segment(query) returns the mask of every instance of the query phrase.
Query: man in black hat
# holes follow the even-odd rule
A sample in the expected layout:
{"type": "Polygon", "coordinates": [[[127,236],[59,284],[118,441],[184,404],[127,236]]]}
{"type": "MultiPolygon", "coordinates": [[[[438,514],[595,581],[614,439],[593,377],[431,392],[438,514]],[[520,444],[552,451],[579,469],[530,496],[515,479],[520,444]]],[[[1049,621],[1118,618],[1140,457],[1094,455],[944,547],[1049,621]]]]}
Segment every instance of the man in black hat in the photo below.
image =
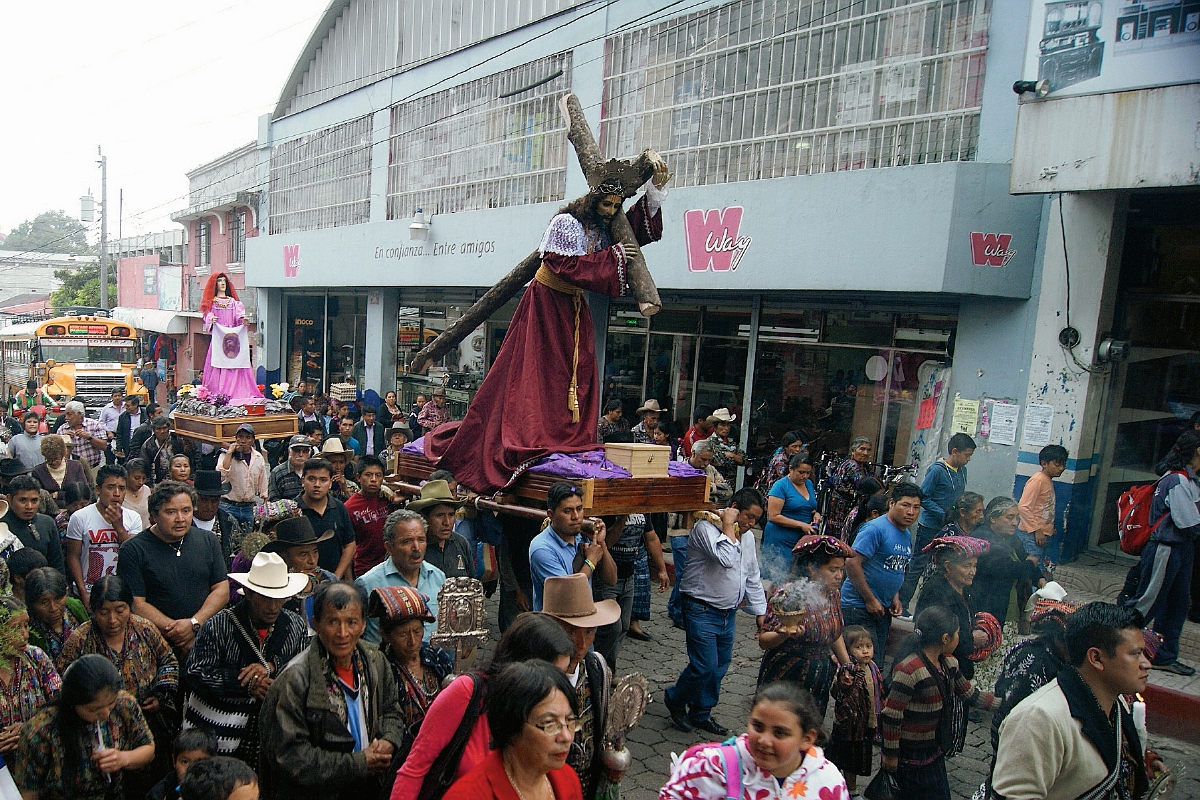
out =
{"type": "Polygon", "coordinates": [[[271,471],[268,483],[268,500],[275,501],[283,499],[296,500],[303,491],[302,475],[304,463],[312,457],[314,451],[311,439],[301,434],[295,434],[289,440],[287,461],[279,464],[271,471]]]}
{"type": "Polygon", "coordinates": [[[237,536],[239,523],[237,519],[220,507],[222,496],[229,492],[231,484],[222,481],[220,472],[213,470],[197,470],[194,479],[194,487],[198,497],[193,517],[193,525],[200,529],[214,534],[219,540],[227,569],[231,566],[233,555],[233,544],[235,539],[241,539],[237,536]]]}
{"type": "Polygon", "coordinates": [[[261,552],[276,553],[283,559],[290,572],[307,575],[308,581],[307,586],[285,603],[285,607],[305,617],[311,628],[312,616],[308,601],[322,584],[337,581],[337,576],[319,566],[320,544],[333,538],[334,532],[326,531],[320,536],[316,535],[311,522],[306,516],[284,519],[275,527],[272,540],[264,545],[261,552]]]}
{"type": "Polygon", "coordinates": [[[4,459],[0,459],[0,491],[6,494],[8,493],[8,486],[12,479],[20,475],[24,475],[30,473],[30,468],[24,466],[20,460],[15,458],[8,458],[4,459]]]}

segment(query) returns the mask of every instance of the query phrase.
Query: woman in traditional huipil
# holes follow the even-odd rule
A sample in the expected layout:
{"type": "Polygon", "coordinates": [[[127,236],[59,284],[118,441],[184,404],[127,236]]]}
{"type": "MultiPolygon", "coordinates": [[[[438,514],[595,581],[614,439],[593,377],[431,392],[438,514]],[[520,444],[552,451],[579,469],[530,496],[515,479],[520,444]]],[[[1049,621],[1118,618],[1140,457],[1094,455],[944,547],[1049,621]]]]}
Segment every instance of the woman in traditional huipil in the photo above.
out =
{"type": "Polygon", "coordinates": [[[248,329],[246,324],[245,311],[228,276],[224,273],[216,273],[208,279],[201,302],[204,330],[212,335],[203,370],[203,385],[214,395],[225,395],[233,400],[260,399],[262,395],[258,388],[250,358],[248,329]]]}
{"type": "Polygon", "coordinates": [[[793,682],[809,690],[823,718],[838,665],[851,664],[842,636],[844,626],[840,603],[840,590],[846,558],[853,551],[836,537],[825,535],[806,535],[799,539],[793,550],[795,556],[787,582],[777,585],[768,599],[768,612],[758,638],[759,646],[764,650],[758,678],[759,688],[781,680],[793,682]],[[794,631],[784,625],[779,615],[781,608],[795,605],[801,601],[804,613],[794,631]]]}

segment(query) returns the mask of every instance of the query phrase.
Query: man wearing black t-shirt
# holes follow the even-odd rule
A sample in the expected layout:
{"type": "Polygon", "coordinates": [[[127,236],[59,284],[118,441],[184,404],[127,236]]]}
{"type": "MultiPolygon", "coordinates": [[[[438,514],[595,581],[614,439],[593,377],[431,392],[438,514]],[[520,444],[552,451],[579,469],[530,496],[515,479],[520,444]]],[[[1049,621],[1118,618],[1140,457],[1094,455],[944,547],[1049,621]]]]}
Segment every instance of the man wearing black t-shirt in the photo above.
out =
{"type": "Polygon", "coordinates": [[[333,468],[329,461],[317,457],[305,462],[302,471],[303,492],[297,500],[302,512],[310,521],[318,537],[331,530],[336,535],[318,544],[319,567],[335,574],[339,579],[350,580],[354,578],[352,566],[356,547],[356,540],[352,521],[343,503],[330,495],[332,484],[333,468]]]}
{"type": "Polygon", "coordinates": [[[117,565],[117,574],[131,590],[134,597],[133,612],[153,622],[178,653],[185,654],[189,651],[202,624],[227,604],[229,596],[226,568],[219,541],[213,534],[195,527],[192,523],[197,496],[192,486],[174,481],[163,481],[156,486],[148,500],[149,515],[156,523],[122,544],[117,565]]]}

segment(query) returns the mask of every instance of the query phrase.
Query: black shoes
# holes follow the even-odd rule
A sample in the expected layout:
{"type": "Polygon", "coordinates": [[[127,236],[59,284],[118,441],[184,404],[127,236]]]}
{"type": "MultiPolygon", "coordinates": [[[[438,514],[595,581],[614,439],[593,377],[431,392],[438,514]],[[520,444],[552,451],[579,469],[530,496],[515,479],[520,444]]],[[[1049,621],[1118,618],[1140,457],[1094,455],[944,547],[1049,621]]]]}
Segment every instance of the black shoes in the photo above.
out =
{"type": "Polygon", "coordinates": [[[627,637],[637,640],[646,642],[653,641],[653,637],[642,630],[637,630],[631,629],[626,632],[627,637]]]}
{"type": "Polygon", "coordinates": [[[675,711],[669,709],[669,718],[672,726],[681,731],[687,733],[693,732],[693,725],[688,721],[685,711],[675,711]]]}
{"type": "Polygon", "coordinates": [[[707,732],[712,734],[720,739],[726,738],[730,733],[729,729],[720,725],[715,719],[711,718],[701,721],[690,721],[690,727],[707,732]]]}

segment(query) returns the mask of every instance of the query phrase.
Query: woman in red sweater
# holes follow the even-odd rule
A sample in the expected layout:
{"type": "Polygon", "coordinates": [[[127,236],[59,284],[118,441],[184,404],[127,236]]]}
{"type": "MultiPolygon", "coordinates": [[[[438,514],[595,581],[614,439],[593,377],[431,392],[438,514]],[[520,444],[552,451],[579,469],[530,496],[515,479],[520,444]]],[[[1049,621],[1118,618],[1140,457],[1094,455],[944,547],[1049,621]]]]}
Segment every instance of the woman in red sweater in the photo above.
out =
{"type": "Polygon", "coordinates": [[[917,614],[913,632],[905,642],[905,655],[894,665],[889,694],[882,713],[881,724],[883,740],[882,768],[895,772],[901,796],[922,798],[926,800],[952,800],[944,760],[960,751],[965,733],[964,719],[954,707],[961,701],[989,711],[996,711],[1001,703],[992,694],[978,690],[962,675],[953,653],[959,642],[960,622],[954,611],[933,605],[917,614]]]}
{"type": "MultiPolygon", "coordinates": [[[[438,695],[429,708],[408,756],[396,777],[390,798],[394,800],[417,800],[426,781],[438,783],[443,775],[461,778],[488,758],[492,734],[488,717],[482,713],[492,679],[510,664],[536,659],[549,662],[564,671],[574,652],[574,644],[571,638],[553,618],[539,613],[526,613],[519,616],[500,639],[491,662],[485,671],[468,673],[458,677],[438,695]]],[[[425,796],[441,797],[444,787],[425,796]]]]}
{"type": "Polygon", "coordinates": [[[477,766],[455,782],[445,796],[445,800],[582,800],[581,783],[575,771],[565,764],[574,738],[580,727],[578,702],[574,688],[562,670],[543,661],[533,660],[508,666],[492,680],[487,706],[487,718],[496,748],[477,766]]]}

